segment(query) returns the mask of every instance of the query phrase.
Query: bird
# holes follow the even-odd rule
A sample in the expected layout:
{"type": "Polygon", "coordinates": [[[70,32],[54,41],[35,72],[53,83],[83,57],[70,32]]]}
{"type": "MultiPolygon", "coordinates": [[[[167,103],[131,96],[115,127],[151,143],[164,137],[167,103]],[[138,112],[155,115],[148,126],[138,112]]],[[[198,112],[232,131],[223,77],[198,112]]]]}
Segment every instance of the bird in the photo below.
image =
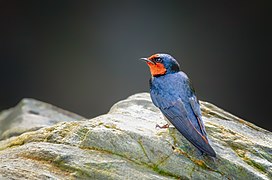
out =
{"type": "MultiPolygon", "coordinates": [[[[212,157],[216,157],[216,154],[214,150],[210,145],[202,118],[200,106],[199,102],[196,96],[196,93],[194,89],[190,80],[186,74],[180,70],[180,66],[176,59],[174,59],[171,55],[163,53],[157,53],[147,58],[139,58],[147,63],[146,64],[150,67],[151,77],[149,81],[150,87],[150,93],[151,99],[154,105],[159,108],[162,113],[166,118],[166,120],[172,124],[181,134],[203,154],[206,154],[212,157]]],[[[169,123],[158,127],[164,128],[169,128],[169,123]]]]}

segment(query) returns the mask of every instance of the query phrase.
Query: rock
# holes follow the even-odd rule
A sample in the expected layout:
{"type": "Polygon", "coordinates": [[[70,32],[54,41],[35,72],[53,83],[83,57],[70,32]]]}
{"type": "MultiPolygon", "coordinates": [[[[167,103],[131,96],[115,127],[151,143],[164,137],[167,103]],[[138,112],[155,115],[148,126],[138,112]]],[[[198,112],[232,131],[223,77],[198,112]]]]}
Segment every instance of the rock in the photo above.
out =
{"type": "Polygon", "coordinates": [[[85,119],[80,116],[43,102],[37,100],[24,98],[16,107],[4,111],[0,113],[0,140],[2,140],[13,136],[17,136],[25,132],[32,131],[45,127],[50,126],[59,122],[67,121],[66,122],[85,119]]]}
{"type": "Polygon", "coordinates": [[[0,141],[0,177],[11,179],[29,178],[34,179],[146,179],[272,179],[272,133],[243,120],[207,102],[201,102],[203,118],[211,144],[217,154],[216,159],[203,155],[174,129],[156,129],[155,124],[160,123],[165,123],[162,115],[156,107],[152,104],[149,94],[141,92],[115,104],[107,114],[85,121],[62,122],[54,125],[29,132],[0,141]]]}

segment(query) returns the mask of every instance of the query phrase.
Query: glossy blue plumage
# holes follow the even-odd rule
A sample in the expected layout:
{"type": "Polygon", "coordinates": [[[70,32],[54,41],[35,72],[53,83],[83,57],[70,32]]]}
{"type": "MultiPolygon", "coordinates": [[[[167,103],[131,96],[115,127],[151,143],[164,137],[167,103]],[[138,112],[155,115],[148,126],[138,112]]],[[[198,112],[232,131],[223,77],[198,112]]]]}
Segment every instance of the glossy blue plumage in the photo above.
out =
{"type": "Polygon", "coordinates": [[[162,62],[167,71],[166,73],[158,76],[152,77],[150,81],[150,94],[154,105],[158,107],[165,116],[176,128],[180,133],[196,147],[201,151],[211,156],[215,157],[216,155],[209,143],[203,122],[201,116],[200,106],[190,82],[186,74],[179,70],[179,66],[176,60],[169,55],[165,54],[158,54],[158,57],[162,58],[162,62]]]}

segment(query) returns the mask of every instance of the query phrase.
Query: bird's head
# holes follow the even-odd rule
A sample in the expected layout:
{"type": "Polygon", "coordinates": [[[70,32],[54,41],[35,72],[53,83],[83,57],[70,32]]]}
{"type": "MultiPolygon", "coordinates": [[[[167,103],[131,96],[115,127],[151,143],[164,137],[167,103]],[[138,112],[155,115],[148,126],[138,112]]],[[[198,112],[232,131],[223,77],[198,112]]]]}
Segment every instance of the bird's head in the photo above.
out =
{"type": "Polygon", "coordinates": [[[143,60],[146,62],[150,69],[151,75],[155,77],[157,76],[161,76],[167,74],[175,73],[180,71],[180,67],[177,61],[171,56],[167,54],[155,54],[147,58],[141,58],[141,60],[143,60]]]}

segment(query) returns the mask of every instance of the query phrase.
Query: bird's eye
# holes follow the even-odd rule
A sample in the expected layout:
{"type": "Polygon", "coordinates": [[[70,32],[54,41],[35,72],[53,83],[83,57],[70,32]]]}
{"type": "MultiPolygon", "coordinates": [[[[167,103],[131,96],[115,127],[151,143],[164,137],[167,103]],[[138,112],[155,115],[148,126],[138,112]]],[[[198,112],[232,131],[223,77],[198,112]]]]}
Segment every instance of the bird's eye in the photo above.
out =
{"type": "Polygon", "coordinates": [[[161,63],[162,62],[162,58],[156,58],[155,61],[157,63],[161,63]]]}

